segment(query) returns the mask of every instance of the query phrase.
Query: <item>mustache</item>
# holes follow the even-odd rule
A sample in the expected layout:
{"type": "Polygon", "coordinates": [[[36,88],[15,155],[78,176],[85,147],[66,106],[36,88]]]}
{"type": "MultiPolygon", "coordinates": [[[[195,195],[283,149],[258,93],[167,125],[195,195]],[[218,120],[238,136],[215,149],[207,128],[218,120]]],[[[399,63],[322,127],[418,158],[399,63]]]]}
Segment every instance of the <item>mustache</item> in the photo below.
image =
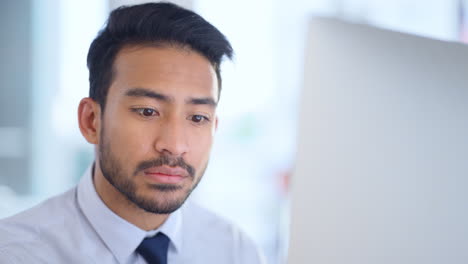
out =
{"type": "Polygon", "coordinates": [[[163,166],[164,165],[171,167],[179,167],[185,170],[186,170],[189,175],[192,179],[195,175],[195,170],[192,166],[185,162],[183,158],[181,157],[172,157],[168,155],[162,155],[162,156],[156,159],[140,162],[135,170],[134,175],[135,175],[139,172],[150,168],[163,166]]]}

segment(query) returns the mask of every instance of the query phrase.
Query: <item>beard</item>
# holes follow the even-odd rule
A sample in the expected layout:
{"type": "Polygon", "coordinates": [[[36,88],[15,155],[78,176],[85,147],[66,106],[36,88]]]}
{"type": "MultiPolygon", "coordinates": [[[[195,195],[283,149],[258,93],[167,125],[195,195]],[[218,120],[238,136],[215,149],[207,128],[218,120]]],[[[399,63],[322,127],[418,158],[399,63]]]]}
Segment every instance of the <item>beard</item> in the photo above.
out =
{"type": "Polygon", "coordinates": [[[100,167],[104,178],[131,203],[141,209],[147,212],[157,214],[169,214],[179,209],[199,183],[206,169],[207,163],[202,170],[200,177],[196,178],[196,171],[192,166],[186,163],[182,157],[174,157],[167,154],[162,155],[158,158],[151,160],[140,162],[137,166],[132,175],[126,175],[123,164],[117,158],[112,151],[110,142],[106,142],[103,129],[101,132],[100,143],[98,147],[100,167]],[[186,170],[188,174],[188,178],[192,184],[192,186],[184,188],[184,186],[169,184],[148,184],[148,188],[155,191],[152,197],[146,197],[140,193],[134,179],[138,176],[138,173],[146,169],[161,166],[163,165],[174,167],[180,167],[186,170]]]}

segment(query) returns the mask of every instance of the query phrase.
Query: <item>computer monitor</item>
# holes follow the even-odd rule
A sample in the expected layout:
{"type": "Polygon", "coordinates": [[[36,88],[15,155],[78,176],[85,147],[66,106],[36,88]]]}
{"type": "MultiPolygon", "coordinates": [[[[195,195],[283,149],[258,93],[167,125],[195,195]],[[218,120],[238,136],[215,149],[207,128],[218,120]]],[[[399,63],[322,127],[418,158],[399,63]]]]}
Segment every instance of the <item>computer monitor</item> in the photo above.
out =
{"type": "Polygon", "coordinates": [[[292,179],[291,225],[288,263],[337,264],[427,264],[468,263],[468,46],[324,18],[314,18],[310,24],[305,62],[304,83],[301,99],[297,160],[292,179]]]}

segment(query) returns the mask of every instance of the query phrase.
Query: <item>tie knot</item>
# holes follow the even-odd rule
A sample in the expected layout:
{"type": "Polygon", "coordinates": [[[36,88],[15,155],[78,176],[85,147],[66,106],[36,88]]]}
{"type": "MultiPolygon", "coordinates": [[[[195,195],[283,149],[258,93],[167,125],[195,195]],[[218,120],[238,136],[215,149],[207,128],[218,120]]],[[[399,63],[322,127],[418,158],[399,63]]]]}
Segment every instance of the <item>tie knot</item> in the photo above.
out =
{"type": "Polygon", "coordinates": [[[136,251],[150,264],[167,264],[167,254],[169,242],[169,238],[163,233],[159,232],[158,234],[152,237],[147,238],[146,237],[138,247],[136,251]]]}

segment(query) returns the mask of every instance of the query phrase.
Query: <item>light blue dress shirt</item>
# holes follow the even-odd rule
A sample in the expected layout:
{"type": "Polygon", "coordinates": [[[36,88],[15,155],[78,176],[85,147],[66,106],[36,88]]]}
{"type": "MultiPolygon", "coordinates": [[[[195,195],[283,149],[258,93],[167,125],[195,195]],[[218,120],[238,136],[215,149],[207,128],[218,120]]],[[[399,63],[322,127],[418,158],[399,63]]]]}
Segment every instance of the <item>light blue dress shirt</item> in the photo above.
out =
{"type": "Polygon", "coordinates": [[[51,198],[32,208],[19,214],[0,221],[0,263],[65,263],[128,264],[132,263],[141,264],[147,263],[135,250],[144,238],[162,232],[170,238],[168,254],[168,264],[208,264],[212,263],[233,264],[256,264],[265,263],[263,258],[254,244],[247,236],[231,224],[212,213],[188,201],[178,210],[171,214],[167,220],[158,229],[147,232],[128,222],[111,211],[102,201],[95,190],[92,177],[92,169],[89,167],[78,186],[58,196],[51,198]]]}

